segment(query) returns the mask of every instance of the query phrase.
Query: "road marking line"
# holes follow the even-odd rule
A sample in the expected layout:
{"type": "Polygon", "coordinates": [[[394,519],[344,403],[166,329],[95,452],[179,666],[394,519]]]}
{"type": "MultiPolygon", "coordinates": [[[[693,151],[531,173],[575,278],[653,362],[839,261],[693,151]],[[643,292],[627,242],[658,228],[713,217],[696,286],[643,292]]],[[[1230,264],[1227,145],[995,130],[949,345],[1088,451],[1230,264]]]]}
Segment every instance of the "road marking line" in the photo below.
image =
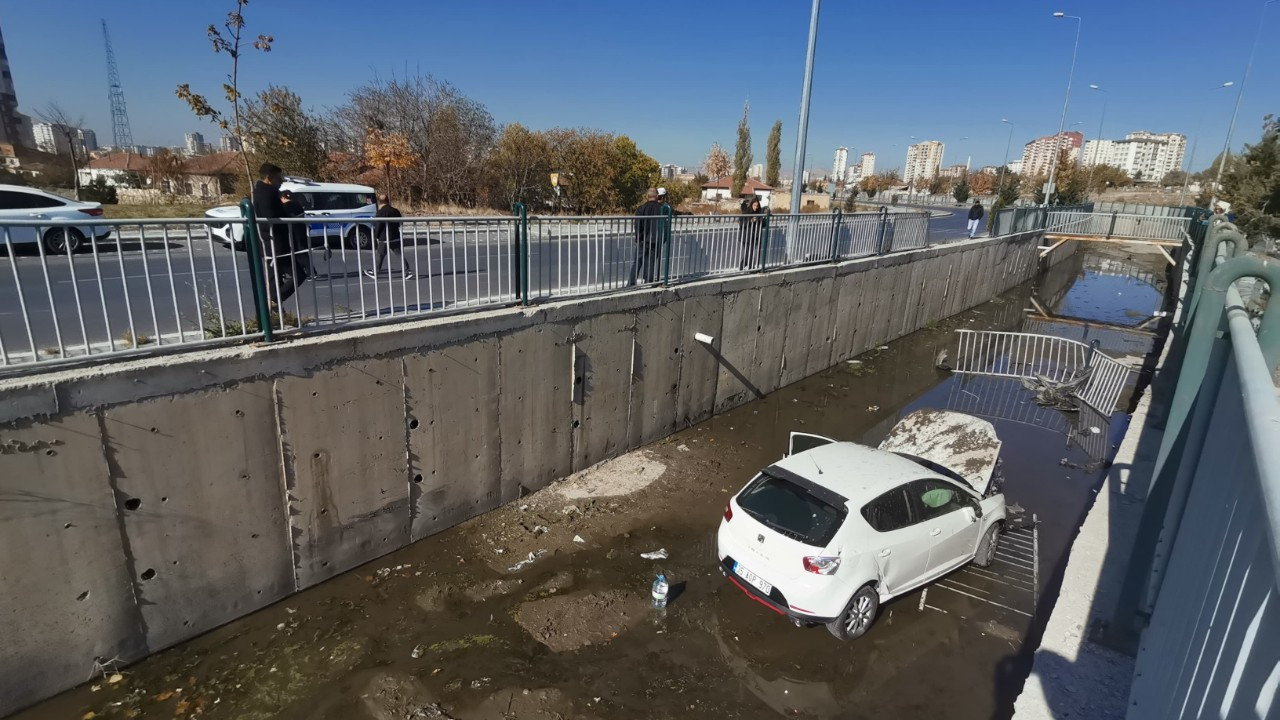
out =
{"type": "MultiPolygon", "coordinates": [[[[1002,584],[1012,588],[1030,591],[1030,585],[1013,584],[992,575],[979,574],[977,577],[1002,584]]],[[[978,568],[967,568],[967,570],[975,570],[978,568]]]]}
{"type": "Polygon", "coordinates": [[[998,603],[982,597],[978,596],[944,585],[936,585],[956,593],[964,595],[988,604],[1002,608],[1028,617],[1033,617],[1030,613],[998,603]]]}
{"type": "MultiPolygon", "coordinates": [[[[940,612],[944,614],[953,614],[953,613],[931,605],[926,605],[923,607],[930,609],[940,612]]],[[[965,619],[964,616],[956,614],[958,618],[965,619]]]]}
{"type": "Polygon", "coordinates": [[[920,597],[918,610],[922,611],[925,606],[926,597],[927,597],[928,588],[926,587],[922,592],[920,597]]]}

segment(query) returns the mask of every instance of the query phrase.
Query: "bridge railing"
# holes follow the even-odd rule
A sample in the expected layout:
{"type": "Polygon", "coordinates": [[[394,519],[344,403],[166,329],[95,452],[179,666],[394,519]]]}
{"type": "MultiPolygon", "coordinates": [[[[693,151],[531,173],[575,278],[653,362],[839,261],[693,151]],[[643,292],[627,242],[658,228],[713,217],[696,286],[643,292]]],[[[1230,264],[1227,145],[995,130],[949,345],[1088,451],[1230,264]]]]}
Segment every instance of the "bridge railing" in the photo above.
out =
{"type": "Polygon", "coordinates": [[[1074,235],[1091,236],[1106,239],[1114,238],[1171,242],[1181,243],[1190,230],[1193,219],[1189,217],[1159,216],[1115,213],[1102,213],[1073,210],[1049,210],[1044,227],[1045,232],[1074,235]]]}
{"type": "Polygon", "coordinates": [[[1247,310],[1239,291],[1242,279],[1265,282],[1272,290],[1280,286],[1280,267],[1275,260],[1247,253],[1245,238],[1225,222],[1211,227],[1199,252],[1184,314],[1165,369],[1175,381],[1142,525],[1160,528],[1154,554],[1130,560],[1130,575],[1147,579],[1141,608],[1151,619],[1142,633],[1130,698],[1128,718],[1231,717],[1271,717],[1277,708],[1276,668],[1280,667],[1280,438],[1280,405],[1272,375],[1280,361],[1280,313],[1269,307],[1257,318],[1247,310]]]}
{"type": "Polygon", "coordinates": [[[0,259],[0,368],[15,372],[98,357],[153,354],[175,348],[311,333],[354,324],[401,319],[694,281],[704,277],[768,271],[926,247],[929,243],[929,216],[927,212],[774,215],[530,216],[519,206],[511,216],[317,219],[313,217],[248,222],[247,217],[148,220],[0,221],[0,239],[8,255],[0,259]]]}

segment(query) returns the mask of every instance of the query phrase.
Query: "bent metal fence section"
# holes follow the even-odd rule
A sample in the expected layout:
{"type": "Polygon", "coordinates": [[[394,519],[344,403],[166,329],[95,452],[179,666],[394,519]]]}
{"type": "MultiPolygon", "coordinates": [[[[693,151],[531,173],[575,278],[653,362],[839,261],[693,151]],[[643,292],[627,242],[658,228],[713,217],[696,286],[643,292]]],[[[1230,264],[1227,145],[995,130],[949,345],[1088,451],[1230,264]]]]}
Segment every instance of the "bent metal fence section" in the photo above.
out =
{"type": "Polygon", "coordinates": [[[149,220],[6,220],[0,226],[6,257],[0,257],[0,370],[15,371],[94,357],[151,354],[171,347],[277,338],[360,323],[550,300],[843,260],[925,247],[929,244],[927,212],[777,215],[529,217],[519,206],[513,216],[333,220],[316,216],[251,223],[212,218],[149,220]]]}
{"type": "Polygon", "coordinates": [[[1058,337],[1014,332],[958,330],[958,350],[953,366],[956,373],[1039,380],[1061,385],[1084,379],[1074,394],[1083,402],[1104,415],[1108,415],[1114,410],[1132,372],[1129,367],[1097,351],[1095,347],[1076,341],[1058,337]]]}

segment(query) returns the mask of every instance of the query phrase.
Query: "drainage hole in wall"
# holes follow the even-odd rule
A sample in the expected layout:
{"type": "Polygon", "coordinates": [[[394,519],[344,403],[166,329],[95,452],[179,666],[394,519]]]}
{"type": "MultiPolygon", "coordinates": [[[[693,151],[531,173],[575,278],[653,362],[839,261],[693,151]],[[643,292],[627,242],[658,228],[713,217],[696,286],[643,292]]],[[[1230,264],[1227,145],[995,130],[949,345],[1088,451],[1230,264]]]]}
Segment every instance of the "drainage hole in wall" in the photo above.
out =
{"type": "Polygon", "coordinates": [[[572,426],[574,428],[578,428],[580,425],[580,421],[576,420],[574,420],[572,426]]]}
{"type": "Polygon", "coordinates": [[[261,536],[257,533],[253,533],[252,535],[251,533],[251,539],[257,539],[261,536]]]}
{"type": "Polygon", "coordinates": [[[238,409],[234,411],[234,415],[237,417],[244,417],[244,412],[238,409]]]}
{"type": "Polygon", "coordinates": [[[150,432],[154,434],[158,433],[158,428],[154,427],[150,427],[150,432]]]}
{"type": "Polygon", "coordinates": [[[163,496],[161,499],[162,503],[167,503],[168,499],[168,497],[167,496],[163,496]]]}
{"type": "Polygon", "coordinates": [[[90,591],[85,591],[77,596],[77,601],[83,601],[87,599],[90,595],[90,591]]]}
{"type": "Polygon", "coordinates": [[[416,483],[420,483],[424,480],[422,474],[416,474],[413,478],[413,482],[416,483]]]}
{"type": "Polygon", "coordinates": [[[183,622],[183,627],[189,627],[191,623],[190,622],[189,620],[183,622]]]}
{"type": "Polygon", "coordinates": [[[378,438],[379,441],[381,441],[385,438],[381,435],[379,435],[378,438]]]}
{"type": "Polygon", "coordinates": [[[321,509],[320,514],[323,515],[327,515],[328,510],[326,509],[328,508],[323,508],[325,509],[321,509]]]}
{"type": "Polygon", "coordinates": [[[181,563],[179,562],[181,561],[176,560],[172,561],[172,563],[173,566],[177,566],[181,563]]]}
{"type": "Polygon", "coordinates": [[[415,418],[410,420],[409,425],[410,430],[417,429],[419,425],[419,421],[415,418]]]}
{"type": "Polygon", "coordinates": [[[140,576],[142,580],[147,581],[153,579],[156,575],[156,571],[150,568],[143,571],[140,576]]]}
{"type": "Polygon", "coordinates": [[[315,459],[319,459],[321,457],[321,453],[320,452],[315,452],[313,455],[314,460],[315,459]]]}
{"type": "Polygon", "coordinates": [[[125,501],[124,505],[127,510],[134,511],[139,509],[142,503],[141,498],[130,498],[125,501]]]}
{"type": "Polygon", "coordinates": [[[322,567],[328,567],[330,563],[328,561],[324,561],[323,563],[322,561],[322,567]]]}
{"type": "Polygon", "coordinates": [[[65,523],[64,525],[64,529],[69,529],[73,527],[73,524],[71,523],[65,523]]]}
{"type": "Polygon", "coordinates": [[[51,449],[47,449],[45,454],[48,456],[54,456],[57,454],[55,450],[51,449]]]}

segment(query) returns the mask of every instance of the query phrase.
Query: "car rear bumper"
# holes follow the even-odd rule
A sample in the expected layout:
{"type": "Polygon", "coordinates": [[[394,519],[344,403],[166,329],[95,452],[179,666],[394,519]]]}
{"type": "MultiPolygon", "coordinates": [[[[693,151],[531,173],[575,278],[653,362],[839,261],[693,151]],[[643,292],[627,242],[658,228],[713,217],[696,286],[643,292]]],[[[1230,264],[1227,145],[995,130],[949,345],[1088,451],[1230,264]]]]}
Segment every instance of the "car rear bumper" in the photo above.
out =
{"type": "Polygon", "coordinates": [[[793,606],[788,602],[786,596],[775,586],[770,594],[766,595],[758,589],[741,578],[734,571],[734,560],[732,556],[726,554],[721,560],[721,571],[729,581],[754,600],[776,612],[802,623],[827,624],[837,618],[813,614],[793,606]]]}

